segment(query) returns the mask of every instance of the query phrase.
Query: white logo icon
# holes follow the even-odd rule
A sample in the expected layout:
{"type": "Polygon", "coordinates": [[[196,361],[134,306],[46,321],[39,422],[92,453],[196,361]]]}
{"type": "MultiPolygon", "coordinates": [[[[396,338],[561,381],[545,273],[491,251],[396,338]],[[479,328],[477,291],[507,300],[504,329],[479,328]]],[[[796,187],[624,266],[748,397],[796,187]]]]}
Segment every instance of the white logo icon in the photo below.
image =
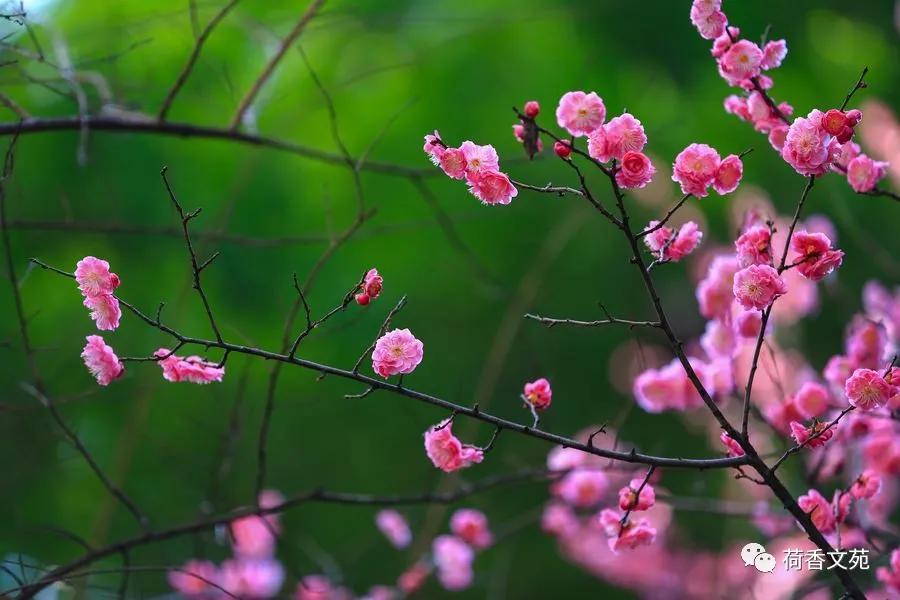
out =
{"type": "Polygon", "coordinates": [[[748,543],[741,550],[740,554],[745,566],[753,566],[757,556],[766,553],[766,549],[760,543],[748,543]]]}
{"type": "Polygon", "coordinates": [[[764,573],[769,573],[775,570],[776,562],[775,557],[771,554],[764,552],[755,557],[753,564],[758,571],[764,573]]]}

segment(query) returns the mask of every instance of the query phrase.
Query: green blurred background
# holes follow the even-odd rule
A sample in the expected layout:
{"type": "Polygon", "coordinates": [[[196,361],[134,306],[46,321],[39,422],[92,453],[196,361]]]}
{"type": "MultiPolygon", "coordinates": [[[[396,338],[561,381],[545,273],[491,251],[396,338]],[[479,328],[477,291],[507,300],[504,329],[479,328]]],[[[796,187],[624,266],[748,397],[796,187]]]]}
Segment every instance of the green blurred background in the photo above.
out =
{"type": "MultiPolygon", "coordinates": [[[[48,390],[101,465],[160,526],[251,503],[256,478],[256,444],[271,364],[245,356],[230,356],[224,383],[202,387],[164,382],[155,364],[130,364],[124,378],[104,389],[94,385],[78,356],[92,327],[73,281],[26,268],[31,255],[70,271],[84,254],[105,257],[121,277],[120,296],[151,312],[163,300],[165,322],[191,335],[212,335],[191,283],[183,241],[174,236],[78,231],[78,223],[161,229],[178,224],[158,174],[164,164],[185,208],[204,208],[193,228],[255,239],[311,238],[267,244],[198,239],[200,255],[221,251],[204,282],[225,338],[277,350],[294,293],[290,274],[306,277],[330,242],[354,219],[356,198],[348,170],[285,153],[226,142],[91,131],[83,167],[77,162],[78,133],[25,135],[19,144],[8,209],[26,313],[48,390]],[[21,222],[68,222],[58,230],[26,230],[21,222]]],[[[542,425],[567,436],[590,424],[620,421],[622,436],[650,452],[690,456],[717,454],[702,430],[686,429],[680,417],[624,410],[634,402],[609,382],[610,355],[634,334],[626,330],[548,330],[520,318],[526,312],[597,319],[600,300],[615,314],[638,319],[652,314],[621,240],[588,206],[523,190],[508,207],[482,207],[459,182],[429,176],[430,201],[406,178],[363,171],[365,206],[378,210],[317,274],[309,297],[315,315],[332,308],[365,269],[376,265],[385,278],[384,294],[364,311],[354,305],[304,341],[301,356],[348,368],[372,339],[389,308],[405,293],[410,301],[395,322],[425,341],[425,358],[406,385],[513,419],[528,419],[517,398],[523,382],[544,375],[554,383],[554,404],[542,425]]],[[[548,126],[559,95],[571,89],[596,90],[613,116],[626,109],[645,123],[649,152],[663,165],[690,141],[710,143],[724,154],[756,148],[746,160],[745,182],[763,188],[782,212],[790,211],[804,183],[750,127],[720,109],[729,90],[688,18],[689,2],[528,1],[334,0],[328,4],[299,41],[335,103],[340,134],[352,155],[428,170],[421,136],[436,127],[450,144],[466,139],[495,144],[511,177],[535,184],[572,184],[571,173],[548,155],[527,164],[510,132],[513,106],[537,98],[548,126]]],[[[369,493],[413,493],[435,488],[446,478],[431,466],[422,449],[422,432],[447,414],[409,399],[378,392],[362,400],[343,398],[364,388],[288,367],[281,372],[269,445],[269,486],[290,495],[316,486],[369,493]]],[[[0,294],[3,400],[0,415],[0,555],[19,552],[42,565],[62,564],[83,550],[49,528],[65,528],[98,546],[137,533],[131,517],[112,500],[44,411],[18,384],[27,377],[9,289],[0,294]]],[[[775,98],[792,102],[798,114],[838,104],[865,64],[871,69],[862,98],[879,98],[896,110],[899,75],[893,1],[726,3],[726,12],[754,40],[771,24],[771,37],[788,39],[789,57],[776,73],[775,98]]],[[[79,70],[102,74],[119,109],[154,115],[195,41],[188,0],[115,2],[78,0],[30,4],[33,29],[49,58],[66,51],[79,70]]],[[[833,217],[847,258],[837,283],[822,289],[822,310],[790,334],[790,345],[803,349],[816,369],[840,349],[843,325],[859,307],[859,289],[867,279],[897,282],[896,208],[885,200],[855,195],[834,175],[816,184],[810,210],[833,217]],[[870,238],[875,235],[888,260],[873,261],[870,238]]],[[[628,596],[568,564],[535,524],[547,487],[537,483],[480,495],[460,504],[480,507],[509,540],[477,557],[475,586],[456,597],[535,597],[628,596]]],[[[275,46],[307,4],[245,0],[218,26],[168,118],[223,128],[275,46]]],[[[288,512],[279,552],[292,590],[298,576],[326,571],[360,593],[374,583],[391,583],[417,554],[391,551],[373,526],[374,508],[309,505],[288,512]]],[[[296,50],[291,50],[253,108],[259,133],[336,153],[325,102],[296,50]]],[[[0,59],[20,62],[0,69],[1,90],[36,116],[74,115],[73,100],[23,78],[23,72],[66,91],[55,70],[5,49],[0,59]]],[[[451,478],[470,482],[516,468],[543,465],[549,445],[507,433],[485,463],[451,478]]],[[[658,269],[657,280],[680,334],[693,339],[703,328],[683,264],[658,269]]],[[[229,553],[210,533],[149,546],[132,553],[133,564],[172,565],[198,555],[220,560],[229,553]]],[[[741,520],[710,528],[708,515],[678,514],[681,544],[712,550],[753,531],[741,520]]],[[[126,314],[118,331],[104,335],[121,356],[144,356],[171,341],[126,314]]],[[[729,474],[667,473],[665,486],[677,492],[714,495],[729,474]]],[[[708,223],[707,243],[728,241],[728,199],[713,195],[698,205],[708,223]]],[[[653,200],[636,206],[637,219],[649,219],[678,196],[663,172],[653,200]]],[[[416,531],[446,531],[446,516],[422,506],[404,510],[416,531]]],[[[163,574],[135,574],[131,594],[146,597],[167,592],[163,574]]],[[[469,442],[486,444],[490,427],[461,421],[456,428],[469,442]]],[[[6,42],[33,48],[22,27],[3,22],[6,42]]],[[[204,25],[222,4],[197,0],[197,19],[204,25]]],[[[97,88],[84,82],[92,112],[100,110],[97,88]]],[[[431,581],[423,597],[449,596],[431,581]]],[[[115,589],[119,578],[110,576],[91,583],[115,589]]]]}

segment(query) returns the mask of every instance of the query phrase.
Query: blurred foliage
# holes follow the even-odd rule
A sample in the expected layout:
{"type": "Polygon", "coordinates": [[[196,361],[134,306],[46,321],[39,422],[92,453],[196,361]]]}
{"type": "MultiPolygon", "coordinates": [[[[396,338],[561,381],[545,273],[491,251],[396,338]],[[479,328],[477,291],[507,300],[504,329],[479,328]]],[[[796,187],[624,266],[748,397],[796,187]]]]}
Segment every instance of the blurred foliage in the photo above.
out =
{"type": "MultiPolygon", "coordinates": [[[[339,132],[354,157],[371,148],[370,159],[422,168],[421,135],[437,127],[448,141],[494,143],[513,178],[534,183],[570,183],[571,174],[548,155],[527,164],[510,132],[513,106],[537,98],[549,124],[558,96],[570,89],[597,90],[613,115],[627,108],[646,125],[650,151],[663,166],[686,144],[701,140],[727,153],[756,148],[746,161],[745,181],[766,191],[782,212],[790,211],[804,184],[770,149],[765,139],[720,108],[729,90],[688,19],[688,2],[537,1],[333,1],[299,41],[335,102],[339,132]]],[[[649,345],[663,342],[651,334],[620,330],[548,330],[519,318],[524,311],[595,319],[602,300],[615,315],[644,319],[651,310],[621,241],[595,213],[573,201],[523,191],[509,207],[482,207],[460,183],[436,176],[427,183],[486,276],[447,239],[433,211],[407,179],[364,171],[365,203],[378,211],[319,273],[309,298],[315,315],[335,306],[364,269],[376,265],[385,277],[384,295],[364,311],[354,305],[304,341],[301,356],[348,367],[372,339],[388,309],[405,293],[410,302],[395,322],[425,341],[425,360],[406,384],[464,404],[480,396],[483,408],[506,418],[525,420],[518,396],[523,381],[546,375],[554,384],[554,406],[541,425],[567,436],[590,424],[620,421],[621,436],[650,452],[691,456],[717,454],[702,429],[673,415],[647,416],[608,382],[610,354],[638,334],[649,345]]],[[[223,385],[166,384],[154,364],[130,364],[124,379],[100,390],[77,358],[85,336],[94,332],[73,282],[25,267],[30,255],[69,270],[84,254],[105,257],[122,278],[121,296],[150,312],[163,300],[166,323],[202,337],[212,334],[190,283],[186,250],[178,237],[16,229],[12,240],[27,316],[50,392],[99,462],[160,527],[252,502],[258,432],[271,364],[244,356],[230,356],[223,385]],[[233,448],[227,448],[232,420],[236,425],[233,448]]],[[[355,213],[352,180],[345,168],[230,142],[91,131],[85,167],[76,162],[77,132],[31,135],[21,138],[8,202],[11,220],[95,222],[147,227],[173,227],[177,221],[158,175],[164,164],[185,208],[203,207],[194,228],[263,238],[331,234],[347,228],[355,213]]],[[[290,367],[281,371],[270,443],[269,485],[288,494],[317,486],[370,493],[419,492],[443,483],[423,454],[421,432],[447,415],[408,399],[377,392],[360,401],[342,398],[360,387],[290,367]]],[[[9,290],[1,293],[3,383],[0,555],[20,551],[42,564],[60,564],[83,551],[51,528],[69,529],[96,546],[137,533],[129,515],[110,499],[43,410],[18,385],[26,374],[9,290]]],[[[863,97],[877,97],[897,108],[898,67],[892,1],[822,2],[728,3],[728,15],[753,39],[771,24],[771,36],[787,38],[790,54],[775,76],[774,97],[792,102],[798,114],[838,104],[865,64],[872,70],[863,97]]],[[[188,1],[135,2],[77,1],[33,3],[34,31],[49,58],[65,49],[78,68],[102,74],[121,109],[154,114],[194,44],[188,1]]],[[[896,283],[899,242],[883,200],[853,195],[843,180],[830,176],[815,187],[810,210],[834,218],[847,259],[836,283],[822,288],[822,310],[788,337],[818,369],[840,347],[843,325],[858,308],[861,284],[872,277],[896,283]],[[867,250],[874,236],[889,258],[890,271],[867,250]]],[[[310,272],[327,243],[261,247],[201,240],[200,254],[223,253],[205,274],[205,285],[226,338],[276,350],[294,294],[290,274],[310,272]]],[[[536,595],[625,597],[563,560],[535,524],[547,487],[532,483],[469,499],[513,538],[478,557],[476,586],[456,597],[532,597],[536,595]]],[[[278,41],[305,7],[305,2],[244,1],[217,28],[170,114],[170,120],[224,126],[278,41]]],[[[358,591],[394,580],[416,554],[388,551],[368,508],[310,505],[289,511],[279,554],[291,578],[325,570],[358,591]]],[[[260,133],[335,152],[325,102],[294,49],[264,89],[252,115],[260,133]]],[[[59,78],[53,68],[5,51],[0,58],[20,61],[0,69],[2,90],[36,116],[76,115],[73,101],[21,77],[59,78]]],[[[507,434],[485,463],[450,479],[470,481],[518,467],[543,465],[548,445],[507,434]]],[[[703,330],[684,265],[658,269],[658,281],[680,334],[691,339],[703,330]]],[[[134,564],[171,565],[199,555],[219,559],[228,553],[210,534],[140,548],[131,558],[134,564]]],[[[739,519],[710,526],[708,515],[682,515],[680,542],[710,549],[753,534],[739,519]]],[[[171,341],[126,314],[119,330],[105,337],[121,355],[144,356],[171,341]]],[[[666,473],[666,487],[684,494],[715,494],[730,474],[666,473]]],[[[714,196],[694,204],[710,225],[706,243],[728,242],[728,199],[714,196]]],[[[430,517],[432,534],[446,529],[446,516],[423,506],[406,510],[417,530],[430,517]]],[[[166,592],[161,574],[140,574],[130,585],[142,597],[166,592]]],[[[487,443],[490,427],[460,422],[458,432],[473,443],[487,443]]],[[[32,47],[22,27],[3,22],[7,42],[32,47]]],[[[222,3],[197,0],[198,21],[204,25],[222,3]]],[[[678,189],[661,177],[658,206],[674,201],[678,189]]],[[[98,577],[91,582],[115,589],[117,577],[98,577]]],[[[85,83],[91,106],[97,106],[97,89],[85,83]]],[[[637,205],[638,220],[660,211],[637,205]]],[[[443,597],[433,581],[423,596],[443,597]]]]}

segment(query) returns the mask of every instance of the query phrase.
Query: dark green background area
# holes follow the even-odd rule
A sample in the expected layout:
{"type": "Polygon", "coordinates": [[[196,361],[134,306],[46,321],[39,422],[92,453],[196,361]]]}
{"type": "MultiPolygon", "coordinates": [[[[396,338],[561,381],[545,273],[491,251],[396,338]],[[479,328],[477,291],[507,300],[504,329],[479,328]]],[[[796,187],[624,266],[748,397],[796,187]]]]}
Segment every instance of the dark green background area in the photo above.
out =
{"type": "MultiPolygon", "coordinates": [[[[299,40],[334,101],[340,134],[354,157],[371,148],[371,160],[427,168],[421,136],[437,127],[450,144],[467,139],[495,145],[510,176],[533,183],[573,184],[572,172],[548,156],[527,164],[510,132],[513,106],[537,98],[548,127],[559,95],[571,89],[596,90],[613,116],[627,109],[644,122],[649,152],[667,162],[689,142],[706,142],[725,154],[755,148],[745,162],[745,182],[765,189],[781,212],[791,211],[804,183],[770,148],[764,137],[720,108],[729,90],[688,18],[689,1],[357,1],[335,0],[299,40]]],[[[621,329],[549,330],[518,318],[525,312],[599,319],[598,300],[624,318],[650,318],[651,310],[622,240],[588,206],[523,190],[508,207],[482,207],[459,182],[433,176],[427,183],[474,260],[450,241],[434,212],[407,179],[364,171],[365,202],[378,211],[320,272],[309,298],[315,315],[332,308],[365,269],[376,265],[385,278],[384,294],[364,311],[354,305],[304,341],[301,356],[348,368],[374,337],[387,311],[405,293],[410,302],[395,321],[425,342],[425,359],[405,384],[465,405],[479,398],[486,410],[510,419],[527,420],[518,397],[523,382],[544,375],[553,382],[554,404],[541,425],[566,436],[588,425],[615,421],[634,400],[609,384],[609,355],[634,333],[621,329]]],[[[191,335],[212,335],[201,306],[191,289],[185,245],[177,237],[15,230],[12,243],[29,325],[49,392],[102,466],[161,527],[252,502],[256,473],[256,444],[271,364],[245,356],[230,356],[224,383],[203,387],[165,382],[154,364],[129,364],[125,378],[99,390],[77,356],[92,328],[74,282],[26,267],[30,255],[69,270],[84,254],[107,258],[121,278],[120,295],[149,312],[165,300],[165,322],[191,335]],[[229,468],[218,477],[233,414],[237,423],[229,468]]],[[[76,132],[23,136],[9,193],[9,219],[166,227],[178,224],[158,174],[164,164],[185,208],[204,208],[192,227],[254,237],[317,236],[346,229],[354,216],[355,198],[348,170],[287,154],[226,142],[90,132],[86,167],[76,163],[76,132]]],[[[281,372],[269,445],[269,485],[291,495],[314,487],[373,493],[414,493],[436,488],[445,478],[424,457],[421,432],[447,414],[403,397],[377,392],[360,401],[343,398],[364,388],[288,367],[281,372]]],[[[9,289],[0,292],[2,411],[0,415],[0,555],[18,551],[45,565],[65,563],[83,551],[48,528],[65,528],[99,545],[138,533],[130,516],[111,500],[47,415],[18,385],[27,378],[9,289]]],[[[789,55],[775,76],[774,97],[792,102],[798,114],[838,104],[865,64],[871,69],[862,98],[877,97],[897,110],[898,70],[893,1],[726,2],[726,13],[753,40],[770,24],[772,37],[788,39],[789,55]]],[[[56,36],[76,61],[106,77],[121,109],[154,114],[194,44],[186,0],[113,2],[80,0],[51,3],[35,15],[37,34],[51,57],[56,36]]],[[[547,487],[539,482],[484,494],[463,503],[485,510],[497,532],[510,532],[509,540],[477,557],[475,586],[459,598],[627,596],[564,561],[535,524],[547,487]]],[[[897,282],[897,262],[877,263],[867,250],[873,238],[889,257],[900,252],[893,202],[854,195],[842,179],[833,175],[816,184],[809,210],[833,217],[847,257],[836,285],[822,286],[823,310],[789,333],[790,345],[805,351],[816,369],[840,349],[844,323],[859,307],[859,289],[869,279],[897,282]]],[[[199,253],[222,252],[203,280],[226,339],[277,350],[293,293],[291,273],[308,274],[328,243],[258,247],[201,240],[199,253]]],[[[246,0],[216,29],[169,119],[221,127],[306,3],[246,0]]],[[[391,583],[416,555],[391,550],[373,527],[374,509],[310,504],[288,512],[279,554],[293,587],[296,577],[329,569],[359,594],[375,583],[391,583]]],[[[255,106],[260,133],[335,152],[325,103],[297,52],[290,51],[255,106]]],[[[621,436],[651,453],[704,457],[721,451],[676,415],[654,416],[628,411],[621,436]]],[[[458,483],[544,463],[549,445],[507,433],[484,464],[452,477],[458,483]]],[[[685,265],[668,265],[654,272],[680,335],[692,339],[703,331],[685,265]]],[[[210,534],[144,547],[132,554],[134,564],[173,565],[198,555],[218,560],[229,554],[210,534]]],[[[689,547],[715,549],[753,534],[743,521],[710,524],[709,515],[678,515],[679,541],[689,547]]],[[[1,90],[40,117],[76,114],[72,102],[22,80],[13,66],[0,69],[1,90]]],[[[119,331],[103,334],[121,356],[144,356],[171,341],[126,313],[119,331]]],[[[666,486],[676,492],[714,496],[729,474],[665,473],[666,486]]],[[[698,204],[710,224],[707,243],[729,241],[728,199],[713,195],[698,204]]],[[[131,581],[136,598],[166,592],[163,575],[143,573],[131,581]]],[[[468,442],[486,444],[491,428],[462,421],[456,427],[468,442]]],[[[220,2],[198,2],[201,24],[218,10],[220,2]]],[[[19,59],[33,76],[54,77],[52,69],[19,59]]],[[[429,509],[405,509],[417,531],[429,509]]],[[[15,43],[31,47],[19,28],[3,23],[15,43]]],[[[118,577],[97,578],[91,583],[116,589],[118,577]]],[[[657,214],[634,204],[639,223],[657,214]]],[[[446,595],[433,581],[423,597],[446,595]]],[[[679,196],[674,182],[665,205],[679,196]]]]}

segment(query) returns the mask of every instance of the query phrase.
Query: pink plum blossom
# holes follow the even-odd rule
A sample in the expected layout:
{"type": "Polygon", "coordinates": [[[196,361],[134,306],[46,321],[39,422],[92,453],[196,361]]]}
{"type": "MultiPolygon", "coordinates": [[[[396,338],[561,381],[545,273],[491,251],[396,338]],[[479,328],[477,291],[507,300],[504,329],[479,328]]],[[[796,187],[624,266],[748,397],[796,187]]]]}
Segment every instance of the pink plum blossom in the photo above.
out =
{"type": "MultiPolygon", "coordinates": [[[[702,239],[703,235],[695,221],[688,221],[677,231],[667,226],[663,226],[644,236],[644,243],[656,255],[665,260],[678,261],[694,251],[702,239]]],[[[655,220],[649,222],[644,230],[650,230],[657,226],[660,222],[655,220]]]]}
{"type": "Polygon", "coordinates": [[[474,552],[471,547],[459,538],[449,535],[441,535],[436,538],[432,545],[432,554],[436,569],[438,580],[444,588],[453,591],[463,590],[471,585],[473,578],[472,564],[474,560],[474,552]]]}
{"type": "Polygon", "coordinates": [[[588,139],[588,151],[590,156],[602,162],[607,162],[614,159],[621,161],[626,152],[641,152],[648,141],[641,122],[628,113],[624,113],[592,131],[588,139]]]}
{"type": "MultiPolygon", "coordinates": [[[[686,410],[702,405],[702,399],[693,384],[688,377],[684,367],[678,359],[674,359],[667,365],[659,369],[648,369],[638,375],[634,382],[633,392],[638,403],[646,412],[657,413],[667,410],[686,410]]],[[[701,361],[692,358],[690,362],[701,382],[708,390],[713,388],[713,383],[701,361]]]]}
{"type": "Polygon", "coordinates": [[[622,188],[627,189],[643,188],[646,184],[650,182],[656,171],[649,158],[644,153],[633,151],[629,151],[624,154],[620,164],[616,171],[615,178],[617,185],[622,188]]]}
{"type": "Polygon", "coordinates": [[[763,51],[755,43],[742,39],[732,44],[718,60],[720,74],[732,85],[740,85],[743,81],[759,76],[763,58],[763,51]]]}
{"type": "Polygon", "coordinates": [[[606,108],[601,98],[594,92],[586,93],[582,91],[572,91],[564,94],[561,98],[556,111],[556,115],[559,126],[565,129],[573,136],[579,137],[588,135],[603,124],[606,116],[606,108]]]}
{"type": "Polygon", "coordinates": [[[101,386],[106,386],[112,381],[120,377],[124,371],[124,367],[111,347],[107,345],[102,337],[97,335],[91,335],[86,338],[87,342],[81,355],[87,368],[101,386]]]}
{"type": "Polygon", "coordinates": [[[229,528],[232,540],[232,547],[236,556],[253,559],[268,558],[274,554],[276,539],[279,529],[272,522],[261,516],[255,515],[247,515],[231,522],[229,528]]]}
{"type": "Polygon", "coordinates": [[[480,171],[474,174],[467,174],[467,179],[469,183],[469,192],[486,204],[500,204],[505,205],[510,203],[512,198],[516,197],[518,193],[517,189],[511,182],[507,175],[498,171],[480,171]]]}
{"type": "Polygon", "coordinates": [[[856,500],[868,499],[878,494],[882,487],[882,477],[870,469],[866,469],[856,478],[850,488],[850,493],[856,500]]]}
{"type": "Polygon", "coordinates": [[[445,472],[452,472],[482,462],[484,454],[481,449],[463,444],[452,433],[452,421],[446,420],[441,423],[428,429],[424,434],[426,454],[435,466],[445,472]]]}
{"type": "Polygon", "coordinates": [[[198,356],[179,357],[168,349],[160,348],[154,354],[158,359],[158,363],[163,370],[163,375],[166,380],[172,382],[186,382],[198,384],[207,384],[213,382],[221,382],[224,376],[225,369],[198,356]]]}
{"type": "Polygon", "coordinates": [[[523,394],[526,400],[537,410],[544,410],[550,407],[552,399],[552,389],[548,380],[544,378],[540,378],[534,381],[526,383],[524,386],[523,394]]]}
{"type": "Polygon", "coordinates": [[[734,243],[734,247],[739,264],[743,267],[748,267],[752,265],[772,265],[772,231],[767,225],[754,225],[741,234],[734,243]]]}
{"type": "Polygon", "coordinates": [[[774,268],[768,265],[752,265],[737,272],[734,278],[733,292],[737,302],[746,309],[764,309],[778,297],[788,292],[785,282],[774,268]]]}
{"type": "Polygon", "coordinates": [[[818,383],[810,381],[802,384],[798,391],[794,394],[793,399],[795,405],[800,414],[807,418],[813,418],[818,417],[825,413],[831,403],[829,392],[825,387],[818,383]]]}
{"type": "Polygon", "coordinates": [[[713,184],[721,160],[719,154],[712,148],[705,144],[692,143],[677,155],[673,167],[672,179],[680,184],[683,194],[690,194],[700,198],[705,197],[709,186],[713,184]]]}
{"type": "Polygon", "coordinates": [[[425,135],[423,149],[430,159],[435,165],[438,165],[440,157],[446,147],[442,141],[438,131],[434,131],[434,133],[425,135]]]}
{"type": "Polygon", "coordinates": [[[369,304],[370,301],[376,298],[380,295],[383,285],[383,278],[378,272],[376,268],[372,268],[365,275],[359,292],[355,297],[357,303],[364,306],[369,304]]]}
{"type": "Polygon", "coordinates": [[[536,101],[532,100],[525,103],[523,113],[528,117],[533,119],[539,115],[540,111],[540,104],[536,101]]]}
{"type": "Polygon", "coordinates": [[[90,310],[90,317],[95,323],[98,330],[107,331],[111,331],[118,328],[122,314],[118,300],[113,294],[97,294],[99,295],[85,297],[83,305],[90,310]]]}
{"type": "Polygon", "coordinates": [[[891,551],[890,560],[890,566],[879,567],[876,571],[876,577],[891,593],[900,594],[900,548],[891,551]]]}
{"type": "Polygon", "coordinates": [[[855,370],[847,380],[845,386],[845,393],[850,404],[865,412],[885,405],[892,395],[891,387],[880,373],[870,369],[863,368],[855,370]]]}
{"type": "Polygon", "coordinates": [[[854,191],[861,193],[872,191],[880,180],[887,174],[889,163],[881,161],[874,160],[864,154],[860,154],[851,160],[847,166],[847,177],[849,184],[854,191]]]}
{"type": "Polygon", "coordinates": [[[572,508],[565,504],[559,503],[552,503],[547,505],[542,514],[541,523],[542,530],[551,534],[566,537],[573,534],[579,529],[580,525],[577,517],[572,508]]]}
{"type": "Polygon", "coordinates": [[[744,310],[735,317],[735,330],[741,337],[748,338],[757,338],[761,330],[762,324],[762,313],[757,310],[744,310]]]}
{"type": "Polygon", "coordinates": [[[784,39],[768,41],[763,48],[763,56],[761,66],[763,69],[768,70],[779,67],[787,54],[787,45],[784,39]]]}
{"type": "Polygon", "coordinates": [[[226,561],[221,565],[219,585],[233,596],[251,599],[265,599],[274,597],[281,588],[285,575],[283,567],[278,561],[271,559],[249,560],[235,559],[226,561]]]}
{"type": "Polygon", "coordinates": [[[207,561],[191,560],[176,570],[170,570],[167,575],[168,584],[177,592],[187,598],[192,600],[210,597],[219,591],[215,586],[217,585],[218,573],[216,566],[211,562],[207,561]]]}
{"type": "Polygon", "coordinates": [[[699,1],[695,1],[690,12],[690,18],[692,23],[699,32],[701,37],[708,40],[717,38],[724,33],[727,22],[727,17],[720,9],[708,10],[704,5],[710,4],[707,2],[699,1]]]}
{"type": "Polygon", "coordinates": [[[733,288],[734,277],[739,268],[738,262],[733,256],[725,255],[720,255],[713,258],[709,265],[706,275],[699,283],[696,292],[701,314],[708,319],[723,317],[731,312],[734,299],[733,288]]]}
{"type": "Polygon", "coordinates": [[[802,510],[809,515],[813,523],[821,532],[826,534],[833,531],[836,524],[836,520],[831,505],[817,490],[812,489],[798,498],[798,504],[802,510]]]}
{"type": "Polygon", "coordinates": [[[742,177],[743,171],[743,165],[741,160],[737,155],[731,154],[721,161],[716,171],[712,186],[715,191],[720,195],[724,195],[732,192],[737,189],[742,177]]]}
{"type": "Polygon", "coordinates": [[[492,145],[479,145],[467,140],[460,145],[460,149],[465,157],[466,163],[466,177],[469,181],[480,173],[499,170],[499,158],[497,153],[492,145]]]}
{"type": "Polygon", "coordinates": [[[109,265],[107,261],[90,256],[86,256],[76,263],[75,278],[80,290],[85,297],[92,297],[107,294],[112,294],[119,285],[120,281],[117,275],[109,271],[109,265]]]}
{"type": "Polygon", "coordinates": [[[812,448],[822,447],[833,437],[834,433],[835,427],[830,427],[825,423],[815,421],[811,426],[807,427],[796,421],[791,421],[789,425],[792,435],[797,445],[812,448]]]}
{"type": "Polygon", "coordinates": [[[728,456],[735,457],[744,456],[745,452],[738,442],[729,436],[725,431],[720,434],[720,440],[726,448],[726,452],[728,456]]]}
{"type": "Polygon", "coordinates": [[[373,371],[385,378],[398,374],[408,374],[413,372],[423,359],[423,343],[414,337],[409,329],[394,329],[378,339],[372,354],[373,371]]]}
{"type": "Polygon", "coordinates": [[[827,173],[840,150],[840,144],[819,125],[824,114],[818,110],[812,110],[806,118],[802,117],[796,118],[789,128],[782,151],[782,157],[787,162],[799,173],[806,176],[821,175],[827,173]]]}
{"type": "Polygon", "coordinates": [[[798,272],[803,276],[814,281],[819,281],[829,274],[842,263],[844,253],[839,250],[831,250],[831,240],[823,233],[811,233],[804,230],[795,233],[791,241],[791,248],[794,253],[794,262],[797,266],[798,272]]]}
{"type": "Polygon", "coordinates": [[[450,529],[453,534],[467,543],[472,547],[476,549],[484,549],[492,545],[493,541],[493,536],[489,528],[487,517],[480,511],[473,509],[460,509],[453,514],[450,521],[450,529]]]}
{"type": "Polygon", "coordinates": [[[391,509],[385,509],[378,512],[375,519],[376,526],[395,548],[400,549],[408,547],[412,540],[412,533],[406,519],[398,511],[391,509]]]}
{"type": "Polygon", "coordinates": [[[653,487],[649,482],[645,484],[643,478],[635,478],[630,481],[629,485],[622,488],[618,491],[619,507],[622,511],[645,511],[652,507],[655,503],[655,491],[653,487]],[[640,488],[640,494],[637,492],[640,488]]]}
{"type": "Polygon", "coordinates": [[[652,544],[656,537],[657,531],[650,524],[650,520],[642,519],[636,522],[630,518],[622,525],[622,515],[612,509],[604,509],[599,515],[598,519],[601,527],[609,537],[608,544],[611,551],[615,554],[624,549],[634,549],[640,546],[652,544]]]}
{"type": "Polygon", "coordinates": [[[438,157],[438,165],[448,177],[459,180],[464,179],[467,173],[467,164],[465,155],[461,149],[457,148],[444,148],[438,157]]]}
{"type": "Polygon", "coordinates": [[[594,469],[576,469],[565,476],[559,483],[557,490],[558,496],[564,501],[572,506],[582,508],[589,508],[595,506],[601,501],[609,486],[608,477],[601,471],[594,469]]]}

